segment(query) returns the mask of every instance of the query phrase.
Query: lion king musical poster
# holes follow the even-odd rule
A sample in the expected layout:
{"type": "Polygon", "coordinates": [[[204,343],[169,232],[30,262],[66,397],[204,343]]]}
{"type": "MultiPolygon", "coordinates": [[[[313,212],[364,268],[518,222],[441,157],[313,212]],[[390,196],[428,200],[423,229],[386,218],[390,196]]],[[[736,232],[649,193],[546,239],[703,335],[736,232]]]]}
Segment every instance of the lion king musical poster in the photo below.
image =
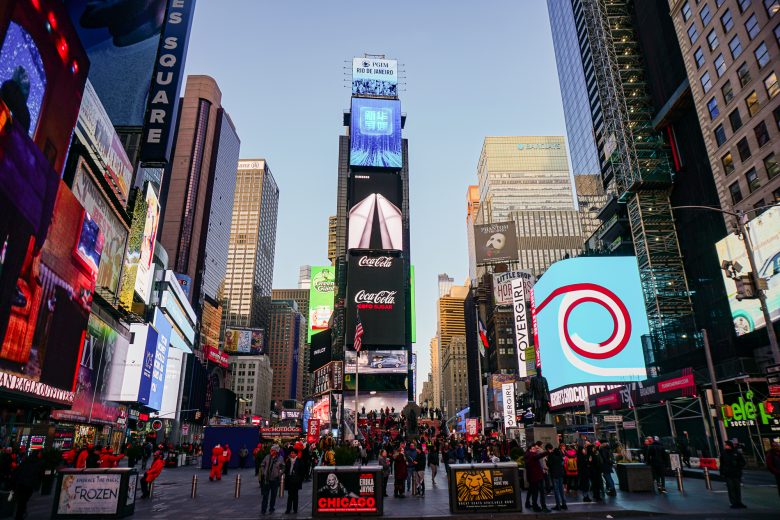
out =
{"type": "Polygon", "coordinates": [[[509,467],[497,467],[490,465],[463,466],[459,468],[456,464],[452,470],[453,477],[451,481],[454,486],[452,503],[454,512],[460,512],[486,510],[520,510],[521,504],[518,495],[519,490],[517,469],[509,467]]]}

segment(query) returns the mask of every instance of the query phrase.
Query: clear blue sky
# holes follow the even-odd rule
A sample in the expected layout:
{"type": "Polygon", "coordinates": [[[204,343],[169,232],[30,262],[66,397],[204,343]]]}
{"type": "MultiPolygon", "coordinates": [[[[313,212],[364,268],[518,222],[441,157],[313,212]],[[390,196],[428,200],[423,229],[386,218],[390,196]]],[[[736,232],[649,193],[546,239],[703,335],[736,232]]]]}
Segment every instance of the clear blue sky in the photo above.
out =
{"type": "Polygon", "coordinates": [[[186,68],[188,74],[208,74],[216,79],[223,93],[223,104],[238,128],[242,158],[266,157],[280,188],[274,288],[296,288],[299,265],[327,265],[327,216],[335,214],[338,147],[338,135],[343,134],[342,112],[349,107],[349,59],[367,52],[398,59],[406,75],[401,107],[407,115],[405,135],[409,142],[412,263],[416,265],[418,392],[430,369],[429,341],[436,333],[437,274],[445,272],[462,284],[468,275],[465,217],[466,187],[476,183],[476,166],[485,135],[566,135],[545,0],[399,0],[388,3],[349,0],[317,1],[198,0],[186,68]]]}

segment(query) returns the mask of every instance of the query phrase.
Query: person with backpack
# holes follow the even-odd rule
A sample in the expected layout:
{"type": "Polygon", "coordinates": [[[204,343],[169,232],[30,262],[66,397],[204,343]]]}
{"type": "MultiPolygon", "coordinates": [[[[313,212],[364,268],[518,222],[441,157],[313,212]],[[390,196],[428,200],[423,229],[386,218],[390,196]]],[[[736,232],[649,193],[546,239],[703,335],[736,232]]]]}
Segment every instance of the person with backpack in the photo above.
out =
{"type": "Polygon", "coordinates": [[[603,478],[606,485],[606,494],[609,496],[616,496],[615,484],[612,475],[615,462],[614,455],[609,444],[605,439],[599,443],[597,441],[598,450],[601,458],[603,478]]]}
{"type": "Polygon", "coordinates": [[[565,452],[565,463],[566,485],[567,492],[575,496],[577,495],[578,483],[579,485],[578,478],[577,451],[573,446],[569,446],[565,452]]]}

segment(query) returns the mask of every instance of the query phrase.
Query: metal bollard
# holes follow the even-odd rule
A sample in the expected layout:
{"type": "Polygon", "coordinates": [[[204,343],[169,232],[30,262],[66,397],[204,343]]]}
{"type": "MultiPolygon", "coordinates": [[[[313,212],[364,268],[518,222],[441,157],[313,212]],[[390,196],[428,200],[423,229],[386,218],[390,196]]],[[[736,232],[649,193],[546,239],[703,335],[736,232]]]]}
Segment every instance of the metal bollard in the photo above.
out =
{"type": "Polygon", "coordinates": [[[283,473],[280,480],[279,494],[277,495],[280,497],[284,497],[285,487],[285,476],[283,473]]]}
{"type": "Polygon", "coordinates": [[[154,491],[154,481],[149,484],[149,498],[150,500],[153,499],[154,491]]]}
{"type": "Polygon", "coordinates": [[[684,492],[684,488],[683,477],[682,469],[678,467],[676,470],[677,483],[678,491],[683,492],[684,492]]]}
{"type": "Polygon", "coordinates": [[[196,498],[197,488],[197,475],[193,475],[191,486],[191,498],[194,499],[196,498]]]}
{"type": "Polygon", "coordinates": [[[710,477],[709,468],[705,467],[703,469],[705,484],[706,489],[708,490],[712,490],[712,485],[710,477]]]}
{"type": "Polygon", "coordinates": [[[241,475],[237,473],[235,481],[235,487],[234,498],[238,499],[239,497],[240,499],[241,485],[241,475]]]}

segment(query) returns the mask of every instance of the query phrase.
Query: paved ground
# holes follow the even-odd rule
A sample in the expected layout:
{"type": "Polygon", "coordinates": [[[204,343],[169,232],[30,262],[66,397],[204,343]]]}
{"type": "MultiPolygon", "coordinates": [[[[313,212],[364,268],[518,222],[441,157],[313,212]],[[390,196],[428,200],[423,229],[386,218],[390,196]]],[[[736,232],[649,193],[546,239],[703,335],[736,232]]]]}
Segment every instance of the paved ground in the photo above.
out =
{"type": "MultiPolygon", "coordinates": [[[[153,499],[136,501],[135,518],[193,520],[222,518],[239,519],[259,518],[260,490],[252,469],[233,470],[219,482],[208,482],[208,471],[192,466],[174,469],[165,469],[156,482],[153,499]],[[196,500],[190,498],[192,475],[198,475],[198,491],[196,500]],[[234,498],[235,478],[240,473],[242,482],[240,499],[234,498]]],[[[729,508],[724,482],[713,482],[713,491],[706,491],[703,479],[685,478],[685,493],[678,493],[675,480],[668,478],[669,494],[661,496],[649,493],[624,493],[619,491],[617,497],[609,497],[605,503],[584,503],[579,498],[569,497],[569,512],[556,512],[551,515],[524,513],[524,516],[554,516],[560,518],[613,518],[626,517],[639,518],[660,514],[712,519],[723,518],[733,520],[736,515],[729,508]]],[[[437,487],[430,481],[430,473],[426,472],[426,494],[424,498],[411,497],[401,500],[390,497],[385,500],[384,512],[386,516],[397,518],[418,518],[422,516],[450,516],[446,480],[443,474],[437,476],[437,487]]],[[[765,472],[747,472],[742,496],[750,509],[739,511],[739,518],[777,518],[780,510],[780,498],[770,475],[765,472]]],[[[37,495],[31,501],[29,519],[49,519],[53,497],[37,495]]],[[[307,483],[301,492],[298,518],[311,518],[311,483],[307,483]]],[[[277,499],[276,513],[265,518],[292,518],[284,513],[286,497],[277,499]]],[[[473,514],[462,516],[471,520],[498,517],[507,518],[507,514],[473,514]]],[[[554,505],[553,496],[547,496],[548,506],[554,505]]]]}

